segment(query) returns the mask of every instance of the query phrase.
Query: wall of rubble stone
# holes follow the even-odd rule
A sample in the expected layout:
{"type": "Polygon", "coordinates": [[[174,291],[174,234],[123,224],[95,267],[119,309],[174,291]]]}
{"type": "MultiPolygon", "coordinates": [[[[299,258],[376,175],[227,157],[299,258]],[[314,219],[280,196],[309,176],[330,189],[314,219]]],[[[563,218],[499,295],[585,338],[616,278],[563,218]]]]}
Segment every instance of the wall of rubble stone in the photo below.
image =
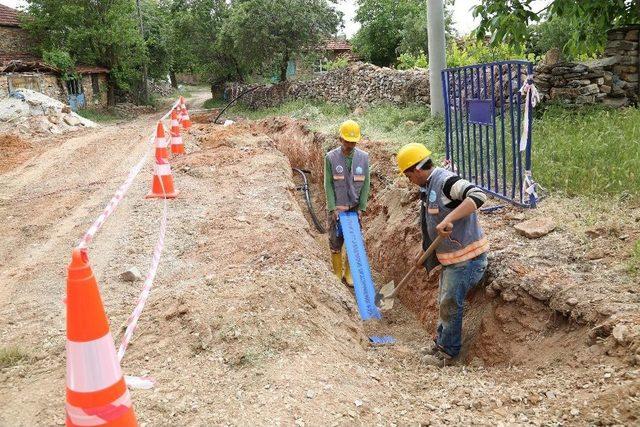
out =
{"type": "Polygon", "coordinates": [[[0,54],[7,57],[14,56],[22,56],[30,53],[32,45],[28,33],[23,29],[16,27],[0,26],[0,54]]]}
{"type": "MultiPolygon", "coordinates": [[[[243,102],[253,108],[259,108],[278,105],[286,100],[293,99],[312,99],[338,103],[344,103],[352,106],[367,105],[386,102],[398,105],[405,105],[414,103],[429,104],[429,82],[428,73],[424,70],[409,70],[405,71],[378,67],[370,64],[360,63],[354,63],[347,67],[327,72],[307,81],[294,81],[281,84],[260,87],[244,97],[243,102]]],[[[229,84],[226,89],[227,97],[232,97],[241,91],[255,87],[229,84]]]]}
{"type": "MultiPolygon", "coordinates": [[[[244,97],[242,102],[252,108],[259,108],[275,106],[292,99],[310,99],[349,104],[353,107],[386,102],[401,106],[412,103],[429,104],[429,79],[427,70],[414,70],[402,71],[361,63],[353,63],[349,67],[328,72],[307,81],[296,81],[267,86],[226,84],[225,97],[230,98],[247,89],[256,89],[244,97]]],[[[635,25],[608,31],[608,42],[603,58],[585,63],[557,62],[539,63],[535,69],[535,82],[544,100],[550,100],[570,105],[601,104],[613,107],[620,107],[638,102],[638,50],[640,25],[635,25]]]]}
{"type": "Polygon", "coordinates": [[[545,99],[551,100],[573,105],[596,104],[600,103],[613,107],[619,107],[638,102],[638,85],[639,55],[638,50],[640,25],[636,25],[612,30],[608,32],[608,42],[603,58],[583,63],[560,62],[551,64],[540,64],[536,67],[535,74],[536,85],[545,99]]]}

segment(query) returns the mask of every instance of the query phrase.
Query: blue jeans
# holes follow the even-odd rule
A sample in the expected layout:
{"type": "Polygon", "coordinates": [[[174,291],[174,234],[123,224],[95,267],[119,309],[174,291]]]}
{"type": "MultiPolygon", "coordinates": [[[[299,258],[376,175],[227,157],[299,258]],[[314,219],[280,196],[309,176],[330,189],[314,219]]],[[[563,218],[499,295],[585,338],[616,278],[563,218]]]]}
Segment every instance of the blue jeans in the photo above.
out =
{"type": "Polygon", "coordinates": [[[439,302],[439,320],[437,330],[437,344],[443,348],[450,356],[455,357],[459,354],[462,343],[463,306],[467,293],[477,285],[483,277],[487,267],[487,254],[485,253],[470,260],[455,264],[444,266],[440,278],[438,304],[439,302]]]}

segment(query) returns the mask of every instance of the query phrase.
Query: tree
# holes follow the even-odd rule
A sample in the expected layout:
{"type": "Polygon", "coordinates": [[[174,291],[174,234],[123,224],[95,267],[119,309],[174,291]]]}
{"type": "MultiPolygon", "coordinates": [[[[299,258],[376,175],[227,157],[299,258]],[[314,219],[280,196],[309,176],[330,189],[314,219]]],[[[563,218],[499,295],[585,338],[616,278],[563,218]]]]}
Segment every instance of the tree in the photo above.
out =
{"type": "Polygon", "coordinates": [[[240,60],[240,54],[234,51],[233,43],[223,37],[222,28],[224,24],[229,18],[234,3],[223,0],[175,0],[171,6],[172,22],[171,42],[174,47],[171,71],[195,71],[210,83],[213,93],[217,86],[228,80],[242,81],[249,71],[240,60]]]}
{"type": "Polygon", "coordinates": [[[492,43],[506,42],[518,48],[524,46],[530,34],[528,28],[531,23],[547,20],[551,22],[555,19],[565,19],[572,30],[567,46],[574,51],[596,49],[604,44],[606,30],[615,26],[640,22],[640,0],[552,0],[543,10],[535,11],[531,8],[534,0],[485,0],[482,4],[473,8],[473,15],[482,19],[476,32],[479,38],[483,38],[490,34],[492,43]]]}
{"type": "MultiPolygon", "coordinates": [[[[396,63],[398,57],[402,54],[416,56],[428,51],[427,30],[427,9],[425,0],[358,0],[358,8],[355,20],[361,24],[361,28],[353,38],[353,44],[356,51],[364,60],[382,66],[388,66],[396,63]]],[[[447,0],[445,7],[445,26],[448,38],[453,37],[452,15],[451,8],[453,1],[447,0]]]]}
{"type": "Polygon", "coordinates": [[[222,34],[219,42],[231,48],[239,63],[246,69],[267,71],[277,70],[281,81],[285,81],[288,63],[292,58],[314,49],[329,37],[335,34],[341,22],[341,15],[332,7],[333,3],[326,0],[237,0],[232,2],[230,14],[221,29],[222,34]]]}
{"type": "Polygon", "coordinates": [[[146,51],[136,19],[134,2],[130,0],[110,0],[106,1],[78,0],[29,0],[27,11],[23,24],[26,29],[31,32],[39,43],[38,49],[42,52],[47,51],[58,51],[67,52],[76,63],[103,66],[110,69],[108,81],[108,105],[115,105],[115,88],[126,90],[131,88],[131,82],[138,81],[140,66],[146,58],[146,51]]]}

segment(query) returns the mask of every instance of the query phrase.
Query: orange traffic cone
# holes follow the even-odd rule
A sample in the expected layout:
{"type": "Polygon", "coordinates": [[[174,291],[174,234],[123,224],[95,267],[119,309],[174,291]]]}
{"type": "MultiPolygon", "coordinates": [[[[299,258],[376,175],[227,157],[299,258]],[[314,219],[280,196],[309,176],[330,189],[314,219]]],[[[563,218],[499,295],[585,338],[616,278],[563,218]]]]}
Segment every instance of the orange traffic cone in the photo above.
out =
{"type": "Polygon", "coordinates": [[[185,130],[190,128],[192,124],[189,115],[184,98],[184,97],[181,96],[178,108],[180,108],[180,122],[185,130]]]}
{"type": "Polygon", "coordinates": [[[137,423],[129,392],[126,386],[116,354],[114,343],[104,310],[96,279],[88,262],[86,252],[74,248],[71,262],[68,268],[67,287],[67,305],[66,416],[66,426],[136,426],[137,423]]]}
{"type": "Polygon", "coordinates": [[[154,173],[151,192],[144,198],[175,198],[179,192],[174,189],[174,181],[170,165],[166,159],[161,157],[156,157],[156,164],[154,167],[154,173]]]}
{"type": "Polygon", "coordinates": [[[172,154],[184,154],[185,152],[184,146],[182,138],[180,134],[180,127],[178,121],[178,115],[176,111],[172,109],[171,116],[171,126],[170,130],[171,140],[171,150],[172,154]]]}
{"type": "Polygon", "coordinates": [[[157,125],[156,137],[154,141],[155,151],[155,157],[161,157],[167,159],[169,158],[168,143],[165,133],[164,128],[160,120],[157,125]]]}

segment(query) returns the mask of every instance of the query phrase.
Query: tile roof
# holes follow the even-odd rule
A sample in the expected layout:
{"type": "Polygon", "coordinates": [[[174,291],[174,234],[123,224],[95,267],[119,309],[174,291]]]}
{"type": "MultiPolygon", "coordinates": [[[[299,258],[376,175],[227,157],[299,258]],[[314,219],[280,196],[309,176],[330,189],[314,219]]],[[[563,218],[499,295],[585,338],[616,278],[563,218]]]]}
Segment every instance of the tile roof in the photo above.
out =
{"type": "Polygon", "coordinates": [[[329,40],[325,45],[323,49],[336,51],[337,50],[346,50],[351,51],[352,49],[351,44],[347,41],[345,40],[336,39],[332,40],[329,40]]]}
{"type": "Polygon", "coordinates": [[[19,27],[20,23],[18,17],[18,11],[7,6],[0,4],[0,26],[6,26],[19,27]]]}

